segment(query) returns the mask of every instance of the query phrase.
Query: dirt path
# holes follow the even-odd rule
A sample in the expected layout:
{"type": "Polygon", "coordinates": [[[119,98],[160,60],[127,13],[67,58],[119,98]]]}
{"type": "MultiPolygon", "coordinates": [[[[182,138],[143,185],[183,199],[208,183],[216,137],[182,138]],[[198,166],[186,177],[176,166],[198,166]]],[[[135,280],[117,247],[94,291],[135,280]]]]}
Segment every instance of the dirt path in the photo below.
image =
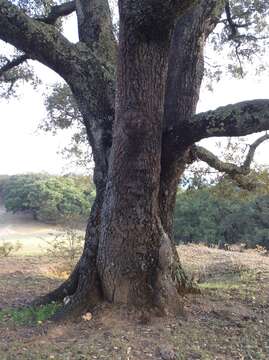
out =
{"type": "MultiPolygon", "coordinates": [[[[7,360],[53,359],[60,360],[104,359],[111,360],[199,360],[269,360],[269,257],[251,251],[236,253],[211,249],[201,246],[180,246],[179,251],[184,264],[197,280],[202,291],[201,295],[189,296],[185,298],[181,314],[177,317],[167,318],[146,317],[137,310],[113,309],[108,304],[94,312],[91,321],[85,321],[81,318],[74,323],[60,324],[46,323],[22,325],[11,319],[0,316],[0,359],[7,360]]],[[[39,294],[44,293],[58,284],[59,280],[50,278],[46,259],[37,257],[25,258],[14,258],[0,259],[0,307],[20,305],[39,294]]]]}

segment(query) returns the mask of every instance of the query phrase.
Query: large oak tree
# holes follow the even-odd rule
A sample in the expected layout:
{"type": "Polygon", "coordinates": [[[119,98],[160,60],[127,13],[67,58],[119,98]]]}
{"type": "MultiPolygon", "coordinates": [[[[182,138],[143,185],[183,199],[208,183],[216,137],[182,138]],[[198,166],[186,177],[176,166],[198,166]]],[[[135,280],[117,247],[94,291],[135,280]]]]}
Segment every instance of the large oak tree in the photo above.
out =
{"type": "Polygon", "coordinates": [[[204,149],[195,145],[199,140],[216,136],[241,136],[269,129],[269,100],[254,100],[226,106],[213,111],[195,115],[204,69],[204,48],[208,38],[218,24],[223,26],[222,37],[232,43],[241,68],[240,56],[250,57],[259,39],[250,31],[262,32],[266,25],[261,20],[257,28],[257,20],[266,17],[268,10],[264,1],[182,0],[119,0],[119,32],[115,34],[108,0],[79,0],[57,4],[39,1],[32,2],[0,0],[0,38],[12,45],[20,51],[19,55],[11,60],[2,59],[1,78],[8,84],[14,85],[14,70],[28,59],[37,60],[56,72],[63,78],[70,88],[80,113],[95,162],[94,177],[96,188],[96,198],[90,215],[86,232],[84,251],[69,279],[54,291],[38,299],[37,304],[65,300],[65,304],[57,316],[61,317],[72,313],[76,314],[86,307],[91,307],[105,300],[113,303],[158,308],[165,313],[178,311],[180,304],[180,295],[192,288],[181,266],[172,236],[173,216],[177,187],[186,166],[198,157],[220,170],[228,173],[237,181],[242,184],[257,145],[268,137],[260,140],[251,147],[247,159],[241,167],[219,161],[215,156],[204,149]],[[78,22],[79,43],[73,44],[61,34],[59,19],[75,11],[78,22]],[[245,46],[252,42],[252,49],[245,46]]]}

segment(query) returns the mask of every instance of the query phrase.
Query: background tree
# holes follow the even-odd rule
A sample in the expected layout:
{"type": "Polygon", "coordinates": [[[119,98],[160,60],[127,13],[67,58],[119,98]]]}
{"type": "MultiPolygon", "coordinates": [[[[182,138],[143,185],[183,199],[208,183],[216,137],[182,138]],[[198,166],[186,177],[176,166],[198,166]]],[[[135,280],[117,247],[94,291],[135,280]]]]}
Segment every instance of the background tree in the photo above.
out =
{"type": "Polygon", "coordinates": [[[93,186],[91,189],[89,180],[87,177],[87,186],[83,177],[68,177],[52,176],[41,174],[22,175],[12,176],[7,179],[3,187],[3,192],[4,204],[7,210],[12,212],[25,211],[31,213],[35,219],[46,222],[58,223],[64,221],[68,218],[72,218],[82,222],[87,219],[94,197],[95,192],[93,186]]]}
{"type": "Polygon", "coordinates": [[[268,171],[263,171],[255,172],[251,172],[252,184],[257,184],[259,185],[250,191],[240,187],[228,177],[221,178],[218,182],[213,185],[208,184],[208,182],[204,183],[203,187],[195,188],[179,189],[177,195],[175,211],[174,230],[174,237],[177,243],[203,243],[209,246],[218,246],[222,248],[225,244],[229,245],[239,243],[244,243],[247,248],[254,248],[258,245],[268,248],[269,240],[267,216],[268,212],[268,171]]]}
{"type": "MultiPolygon", "coordinates": [[[[40,304],[70,296],[68,304],[58,313],[60,317],[93,305],[105,299],[113,303],[157,307],[166,313],[178,310],[180,301],[179,294],[185,292],[189,285],[178,258],[172,235],[174,209],[178,183],[187,165],[198,157],[229,174],[242,183],[243,176],[249,172],[249,160],[240,166],[220,162],[214,155],[194,145],[199,140],[215,136],[241,136],[269,129],[269,100],[254,100],[226,106],[213,111],[195,115],[204,69],[204,49],[207,39],[217,26],[220,36],[210,38],[216,45],[219,38],[221,44],[229,43],[242,68],[243,59],[251,60],[266,41],[268,8],[263,1],[233,1],[209,0],[193,1],[147,0],[141,1],[119,0],[119,34],[116,38],[107,0],[79,0],[38,8],[38,15],[32,14],[36,6],[25,7],[23,2],[17,1],[0,0],[0,38],[8,42],[23,52],[22,56],[38,60],[59,74],[69,86],[80,112],[95,163],[94,180],[96,187],[96,197],[88,223],[83,254],[69,279],[56,290],[40,299],[40,304]],[[58,19],[76,10],[78,22],[79,42],[75,44],[71,43],[61,34],[58,19]],[[117,62],[117,82],[115,79],[117,62]]],[[[10,71],[16,59],[5,64],[10,71]]]]}

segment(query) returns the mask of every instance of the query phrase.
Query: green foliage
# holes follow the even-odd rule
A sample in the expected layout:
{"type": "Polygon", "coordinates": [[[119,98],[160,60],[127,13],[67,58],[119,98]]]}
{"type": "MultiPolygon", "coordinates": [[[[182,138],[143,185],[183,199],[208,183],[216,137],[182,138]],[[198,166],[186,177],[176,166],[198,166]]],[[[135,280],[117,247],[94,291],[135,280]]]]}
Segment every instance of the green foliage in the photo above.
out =
{"type": "MultiPolygon", "coordinates": [[[[10,70],[1,74],[0,89],[0,98],[8,99],[12,97],[18,97],[18,91],[19,87],[23,84],[28,83],[35,89],[40,83],[40,79],[34,74],[33,67],[27,62],[21,63],[21,65],[14,67],[10,70]]],[[[1,68],[7,65],[19,56],[22,53],[16,52],[14,54],[6,56],[0,55],[0,68],[1,68]]]]}
{"type": "Polygon", "coordinates": [[[263,0],[231,0],[225,2],[226,6],[222,16],[215,30],[209,37],[209,44],[211,44],[213,52],[219,52],[221,61],[215,60],[207,66],[206,71],[207,77],[218,81],[225,72],[230,74],[236,78],[242,78],[248,73],[250,68],[255,69],[255,75],[266,69],[266,60],[264,56],[267,47],[267,43],[269,32],[268,18],[269,12],[268,3],[263,0]],[[228,60],[223,62],[223,58],[228,60]]]}
{"type": "Polygon", "coordinates": [[[5,184],[4,189],[4,204],[7,210],[12,212],[25,211],[32,213],[35,219],[46,222],[56,222],[73,217],[83,220],[89,215],[90,209],[94,196],[94,192],[89,180],[88,186],[76,177],[66,176],[65,177],[34,174],[22,175],[11,176],[5,184]]]}
{"type": "Polygon", "coordinates": [[[57,133],[59,131],[65,129],[72,128],[73,134],[68,145],[63,148],[62,153],[68,159],[74,160],[78,166],[89,167],[89,155],[91,152],[87,138],[85,127],[83,125],[82,117],[69,86],[67,84],[55,83],[50,93],[46,96],[45,105],[47,112],[47,117],[43,119],[39,126],[40,130],[47,132],[57,133]]]}
{"type": "Polygon", "coordinates": [[[174,231],[174,235],[177,242],[189,242],[196,243],[203,242],[209,245],[218,244],[222,236],[222,230],[219,224],[222,218],[228,214],[231,205],[227,200],[219,201],[210,190],[210,187],[198,190],[191,190],[179,193],[177,197],[176,210],[175,208],[174,231]]]}
{"type": "Polygon", "coordinates": [[[56,313],[60,306],[60,305],[56,303],[53,303],[46,305],[38,307],[39,308],[28,307],[17,309],[6,309],[0,310],[0,321],[5,323],[10,322],[20,325],[40,324],[48,319],[56,313]]]}
{"type": "Polygon", "coordinates": [[[252,248],[258,245],[269,249],[269,194],[264,196],[255,198],[255,199],[244,204],[235,211],[228,216],[223,221],[224,234],[226,243],[245,242],[248,246],[252,248]]]}
{"type": "Polygon", "coordinates": [[[52,89],[50,94],[45,98],[45,104],[47,111],[48,118],[44,119],[42,124],[39,126],[45,131],[56,131],[56,129],[65,129],[70,127],[77,121],[82,124],[82,118],[76,103],[69,87],[67,84],[56,83],[52,89]]]}
{"type": "Polygon", "coordinates": [[[268,173],[262,172],[256,175],[258,179],[263,182],[263,187],[258,188],[256,192],[250,192],[240,189],[233,184],[228,179],[224,179],[215,186],[205,186],[199,189],[192,189],[178,192],[176,206],[174,224],[174,235],[177,242],[191,243],[204,243],[208,245],[246,243],[247,247],[254,248],[258,245],[269,249],[269,212],[268,173]]]}

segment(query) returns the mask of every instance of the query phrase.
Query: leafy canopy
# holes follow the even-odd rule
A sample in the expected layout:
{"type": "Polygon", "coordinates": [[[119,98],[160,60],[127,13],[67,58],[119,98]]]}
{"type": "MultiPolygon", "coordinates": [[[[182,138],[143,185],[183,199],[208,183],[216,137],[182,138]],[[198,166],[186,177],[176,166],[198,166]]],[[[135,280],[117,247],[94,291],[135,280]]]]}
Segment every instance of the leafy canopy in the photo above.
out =
{"type": "Polygon", "coordinates": [[[36,219],[47,222],[57,222],[69,217],[76,217],[84,220],[89,214],[91,205],[95,194],[93,188],[88,185],[83,177],[65,177],[34,174],[22,175],[11,176],[5,183],[3,191],[4,199],[4,204],[7,210],[13,212],[24,211],[31,212],[36,219]]]}

